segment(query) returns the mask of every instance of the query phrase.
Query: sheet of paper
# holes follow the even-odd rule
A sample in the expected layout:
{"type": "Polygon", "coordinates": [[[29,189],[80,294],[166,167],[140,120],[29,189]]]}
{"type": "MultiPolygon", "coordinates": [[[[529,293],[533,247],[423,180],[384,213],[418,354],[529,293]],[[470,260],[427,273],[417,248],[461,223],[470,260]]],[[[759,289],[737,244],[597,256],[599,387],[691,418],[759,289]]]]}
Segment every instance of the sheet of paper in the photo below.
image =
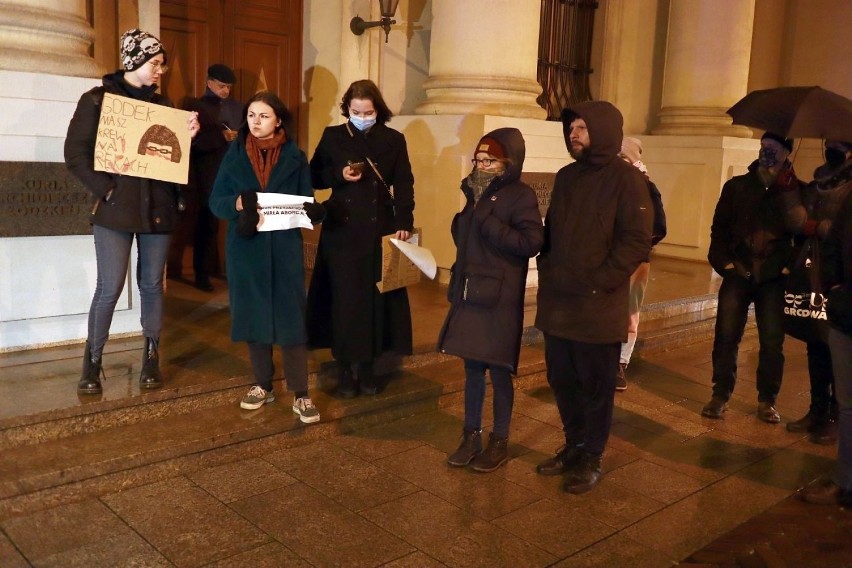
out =
{"type": "Polygon", "coordinates": [[[419,238],[412,243],[412,239],[405,241],[393,238],[389,241],[396,246],[414,265],[430,279],[434,279],[437,273],[437,269],[435,257],[430,250],[420,246],[417,242],[419,238]]]}
{"type": "MultiPolygon", "coordinates": [[[[418,283],[421,278],[421,269],[403,252],[401,247],[392,241],[401,242],[409,247],[419,248],[420,230],[416,229],[407,241],[401,241],[389,235],[382,238],[382,278],[376,285],[380,292],[386,292],[418,283]]],[[[428,260],[425,256],[431,256],[431,251],[421,252],[412,254],[428,268],[428,260]]],[[[431,262],[434,264],[434,257],[431,262]]]]}
{"type": "Polygon", "coordinates": [[[258,192],[258,203],[261,207],[258,229],[259,232],[300,228],[312,229],[313,226],[303,207],[303,202],[313,202],[314,198],[297,195],[258,192]]]}
{"type": "Polygon", "coordinates": [[[94,170],[153,179],[183,184],[187,184],[191,138],[188,127],[190,112],[106,93],[102,103],[98,127],[94,157],[94,170]]]}

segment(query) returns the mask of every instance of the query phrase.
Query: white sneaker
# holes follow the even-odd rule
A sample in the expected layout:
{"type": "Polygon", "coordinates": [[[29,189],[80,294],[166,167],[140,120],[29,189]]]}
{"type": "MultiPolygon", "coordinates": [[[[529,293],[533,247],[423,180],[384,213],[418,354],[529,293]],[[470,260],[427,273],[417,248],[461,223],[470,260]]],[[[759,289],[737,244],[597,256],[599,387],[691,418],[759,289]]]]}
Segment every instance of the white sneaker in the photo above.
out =
{"type": "Polygon", "coordinates": [[[293,408],[293,412],[300,416],[300,420],[304,423],[314,423],[320,421],[320,415],[313,402],[309,397],[295,398],[292,408],[293,408]]]}
{"type": "Polygon", "coordinates": [[[258,409],[266,403],[273,402],[275,399],[273,391],[268,391],[257,385],[253,385],[240,403],[241,408],[251,410],[258,409]]]}

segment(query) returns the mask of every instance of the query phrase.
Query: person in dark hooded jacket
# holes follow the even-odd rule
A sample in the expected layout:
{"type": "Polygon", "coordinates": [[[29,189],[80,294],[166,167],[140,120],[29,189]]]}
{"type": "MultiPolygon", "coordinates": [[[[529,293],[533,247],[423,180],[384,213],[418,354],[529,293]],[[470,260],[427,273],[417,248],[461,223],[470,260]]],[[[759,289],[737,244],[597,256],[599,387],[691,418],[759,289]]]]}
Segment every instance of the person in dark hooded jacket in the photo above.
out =
{"type": "Polygon", "coordinates": [[[601,460],[610,431],[621,345],[627,338],[629,281],[632,273],[648,256],[651,246],[653,210],[645,180],[639,171],[619,157],[623,135],[621,113],[611,103],[593,100],[563,110],[561,119],[569,152],[576,162],[562,168],[557,174],[545,223],[545,242],[538,258],[539,280],[536,326],[544,332],[547,375],[561,417],[566,443],[553,457],[538,465],[537,472],[543,475],[564,475],[562,490],[579,494],[591,490],[600,480],[601,460]]]}
{"type": "Polygon", "coordinates": [[[719,291],[712,357],[713,373],[712,399],[701,410],[702,417],[721,419],[736,383],[738,348],[744,332],[750,304],[754,304],[759,343],[757,375],[758,407],[757,418],[768,423],[780,423],[780,416],[775,406],[782,380],[784,361],[783,349],[784,269],[789,261],[792,237],[785,227],[784,209],[778,196],[782,185],[795,183],[795,176],[788,158],[793,146],[792,140],[767,132],[762,136],[759,158],[750,165],[747,173],[730,179],[724,185],[714,213],[708,259],[712,267],[723,279],[719,291]]]}
{"type": "Polygon", "coordinates": [[[451,306],[438,339],[438,350],[463,357],[465,372],[465,422],[461,445],[447,460],[450,465],[459,467],[469,464],[475,471],[491,472],[508,460],[508,437],[513,401],[512,375],[517,369],[522,332],[524,296],[529,259],[537,254],[543,242],[543,229],[536,195],[530,187],[520,181],[525,153],[525,144],[520,131],[514,128],[500,128],[485,135],[477,145],[473,160],[474,170],[462,181],[461,189],[466,199],[465,208],[453,218],[451,230],[457,252],[448,291],[451,306]],[[486,382],[485,371],[489,372],[494,391],[493,406],[494,425],[487,448],[482,452],[481,425],[486,382]]]}
{"type": "MultiPolygon", "coordinates": [[[[81,394],[101,394],[102,356],[116,305],[126,282],[130,253],[134,240],[138,243],[137,280],[140,292],[141,320],[145,343],[139,388],[150,389],[162,386],[159,364],[159,340],[162,321],[163,293],[163,276],[171,233],[176,227],[179,205],[179,188],[176,184],[147,178],[94,170],[94,159],[102,102],[106,93],[166,106],[173,106],[168,99],[157,92],[160,79],[167,70],[165,49],[157,38],[143,30],[133,29],[123,34],[119,43],[123,69],[104,76],[102,86],[95,87],[81,96],[69,125],[64,148],[65,164],[93,196],[91,215],[97,263],[96,286],[90,310],[82,374],[76,391],[81,394]]],[[[191,136],[195,137],[199,130],[197,114],[191,113],[188,121],[191,136]]]]}

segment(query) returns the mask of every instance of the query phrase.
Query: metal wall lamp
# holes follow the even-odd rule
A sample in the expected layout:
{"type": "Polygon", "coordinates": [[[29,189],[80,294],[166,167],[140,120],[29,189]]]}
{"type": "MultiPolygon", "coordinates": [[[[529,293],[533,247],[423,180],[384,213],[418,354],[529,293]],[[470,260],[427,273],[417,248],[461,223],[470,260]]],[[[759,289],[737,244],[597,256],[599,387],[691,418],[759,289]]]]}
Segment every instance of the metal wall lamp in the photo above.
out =
{"type": "Polygon", "coordinates": [[[364,21],[360,16],[355,16],[350,23],[350,29],[354,35],[362,35],[366,29],[381,26],[385,33],[386,37],[386,44],[388,41],[388,37],[391,25],[396,24],[396,20],[392,19],[398,6],[399,0],[379,0],[381,15],[380,21],[364,21]]]}

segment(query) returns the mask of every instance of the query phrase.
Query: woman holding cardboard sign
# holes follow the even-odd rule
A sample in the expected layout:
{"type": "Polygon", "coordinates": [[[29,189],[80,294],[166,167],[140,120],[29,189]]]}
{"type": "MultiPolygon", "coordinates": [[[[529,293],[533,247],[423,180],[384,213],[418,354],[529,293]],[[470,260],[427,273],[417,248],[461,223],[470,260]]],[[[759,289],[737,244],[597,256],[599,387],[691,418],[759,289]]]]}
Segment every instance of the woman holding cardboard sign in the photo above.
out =
{"type": "Polygon", "coordinates": [[[403,134],[385,125],[393,117],[376,85],[367,79],[353,82],[344,95],[340,107],[348,122],[326,128],[311,161],[312,180],[315,188],[332,188],[331,198],[325,202],[329,217],[324,222],[308,296],[308,348],[330,348],[339,365],[338,396],[348,399],[359,394],[376,394],[382,387],[374,378],[372,367],[374,359],[385,350],[407,355],[412,352],[411,318],[407,291],[403,288],[382,293],[375,287],[381,276],[382,264],[381,237],[392,234],[401,239],[408,239],[412,230],[414,202],[413,177],[403,134]]]}
{"type": "MultiPolygon", "coordinates": [[[[137,176],[138,172],[127,175],[95,170],[95,159],[102,104],[105,93],[171,107],[171,102],[157,91],[162,74],[167,71],[166,53],[157,37],[138,29],[124,32],[119,43],[123,69],[104,76],[102,85],[82,94],[69,125],[64,150],[66,165],[94,197],[91,211],[97,266],[97,280],[88,320],[88,331],[81,377],[77,389],[79,394],[101,394],[102,356],[116,305],[126,281],[130,252],[135,239],[138,248],[137,273],[141,307],[141,321],[145,342],[139,388],[152,389],[162,385],[159,363],[159,339],[162,321],[163,291],[163,275],[171,232],[176,226],[179,207],[179,188],[177,184],[137,176]]],[[[194,138],[199,128],[196,114],[191,114],[187,124],[194,138]]],[[[115,139],[116,148],[128,154],[136,153],[136,148],[128,148],[123,139],[115,139]]]]}
{"type": "MultiPolygon", "coordinates": [[[[259,232],[258,193],[274,193],[313,197],[307,158],[296,144],[291,131],[292,116],[281,100],[273,93],[265,91],[254,95],[247,103],[246,122],[223,158],[209,199],[209,206],[214,215],[228,221],[226,261],[232,322],[232,340],[247,342],[255,381],[240,403],[242,409],[255,410],[274,400],[273,385],[273,344],[281,347],[287,389],[293,393],[292,409],[305,424],[320,421],[320,415],[309,396],[305,320],[305,278],[302,237],[299,228],[259,232]]],[[[313,223],[319,223],[324,215],[323,206],[311,202],[304,202],[305,212],[313,223]]]]}

